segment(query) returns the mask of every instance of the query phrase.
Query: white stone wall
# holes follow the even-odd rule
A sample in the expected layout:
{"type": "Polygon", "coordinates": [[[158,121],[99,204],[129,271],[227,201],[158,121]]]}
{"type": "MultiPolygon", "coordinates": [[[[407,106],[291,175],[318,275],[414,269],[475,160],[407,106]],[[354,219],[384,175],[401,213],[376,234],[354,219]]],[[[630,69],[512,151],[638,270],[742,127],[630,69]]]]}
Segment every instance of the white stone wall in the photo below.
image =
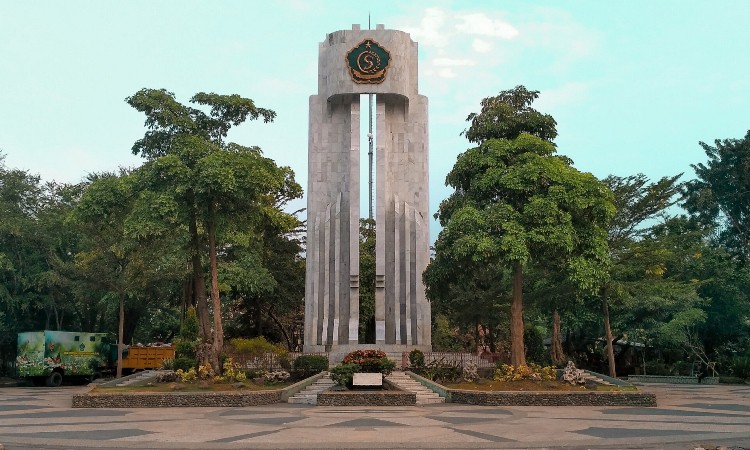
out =
{"type": "Polygon", "coordinates": [[[417,75],[417,46],[406,33],[394,30],[361,30],[356,26],[352,29],[330,33],[319,47],[318,94],[310,97],[307,270],[305,305],[305,351],[319,351],[328,348],[350,348],[357,345],[359,305],[359,168],[360,158],[359,137],[360,116],[359,94],[376,93],[376,344],[385,349],[431,348],[430,323],[430,306],[425,297],[422,274],[429,260],[427,98],[418,94],[417,75]],[[373,39],[390,53],[390,61],[385,79],[381,84],[357,84],[352,81],[345,55],[365,39],[373,39]]]}

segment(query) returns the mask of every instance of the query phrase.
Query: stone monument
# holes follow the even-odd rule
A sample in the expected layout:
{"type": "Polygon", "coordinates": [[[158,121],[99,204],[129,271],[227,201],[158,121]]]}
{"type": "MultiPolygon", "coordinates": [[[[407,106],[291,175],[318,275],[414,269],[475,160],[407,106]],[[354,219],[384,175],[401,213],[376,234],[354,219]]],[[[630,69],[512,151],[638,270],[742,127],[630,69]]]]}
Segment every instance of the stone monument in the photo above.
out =
{"type": "Polygon", "coordinates": [[[417,45],[408,34],[378,25],[375,30],[362,30],[355,24],[352,29],[330,33],[319,46],[318,93],[310,97],[307,208],[307,256],[304,352],[324,351],[345,352],[357,349],[374,348],[395,352],[416,348],[431,351],[431,312],[422,281],[422,274],[429,261],[428,190],[428,140],[427,97],[418,94],[417,45]],[[376,94],[376,267],[375,308],[376,342],[371,344],[358,343],[359,306],[360,133],[360,94],[376,94]]]}

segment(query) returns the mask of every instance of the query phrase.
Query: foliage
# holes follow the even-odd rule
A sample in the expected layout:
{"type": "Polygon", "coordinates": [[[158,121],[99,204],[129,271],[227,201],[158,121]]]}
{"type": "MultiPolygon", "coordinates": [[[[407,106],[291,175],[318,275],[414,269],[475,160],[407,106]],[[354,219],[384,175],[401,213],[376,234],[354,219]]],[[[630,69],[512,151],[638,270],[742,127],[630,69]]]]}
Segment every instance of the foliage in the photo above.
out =
{"type": "Polygon", "coordinates": [[[359,305],[359,343],[375,343],[375,275],[376,263],[375,259],[376,243],[375,221],[372,219],[360,219],[359,240],[360,289],[359,294],[360,298],[359,305]]]}
{"type": "Polygon", "coordinates": [[[342,362],[346,364],[357,364],[360,368],[357,372],[374,373],[381,373],[387,376],[395,367],[395,362],[391,361],[383,351],[379,350],[358,350],[351,352],[344,357],[342,362]]]}
{"type": "MultiPolygon", "coordinates": [[[[571,282],[584,291],[595,291],[607,276],[608,253],[606,243],[606,227],[614,212],[610,193],[592,174],[580,172],[573,168],[570,159],[555,154],[556,148],[550,141],[556,134],[552,117],[543,116],[529,107],[538,94],[519,86],[515,90],[502,92],[498,97],[484,99],[482,112],[469,116],[472,126],[466,133],[470,140],[479,144],[460,155],[445,182],[456,190],[449,198],[441,202],[437,216],[443,228],[435,244],[435,257],[423,275],[428,296],[434,304],[451,303],[462,284],[488,271],[497,281],[498,274],[512,274],[511,323],[511,357],[515,364],[522,365],[525,361],[523,342],[523,305],[522,294],[524,266],[531,263],[553,265],[560,268],[571,282]]],[[[473,308],[481,314],[482,308],[473,308]]]]}
{"type": "Polygon", "coordinates": [[[166,90],[143,89],[125,100],[135,109],[145,114],[147,131],[144,137],[135,143],[132,150],[146,158],[143,186],[159,201],[150,228],[143,230],[146,235],[166,236],[170,232],[188,233],[183,246],[192,267],[193,299],[196,303],[202,342],[200,357],[219,371],[219,356],[223,349],[224,340],[219,274],[219,249],[232,242],[233,254],[241,254],[234,264],[221,266],[246,276],[235,276],[229,284],[243,291],[272,291],[276,281],[262,264],[257,264],[257,232],[263,223],[271,223],[286,231],[291,231],[299,220],[279,209],[287,200],[301,196],[301,187],[295,182],[291,168],[277,166],[272,160],[263,157],[259,148],[242,146],[224,141],[232,126],[260,118],[271,122],[275,116],[274,111],[257,107],[252,100],[238,96],[199,93],[191,98],[190,102],[209,108],[208,112],[181,104],[166,90]],[[211,308],[208,303],[204,281],[209,278],[211,308]],[[204,272],[203,259],[208,258],[208,273],[204,272]],[[212,324],[209,312],[214,311],[212,324]]]}
{"type": "Polygon", "coordinates": [[[199,379],[203,380],[207,380],[211,379],[215,376],[215,372],[213,368],[210,364],[199,364],[198,369],[197,375],[199,379]]]}
{"type": "Polygon", "coordinates": [[[684,190],[685,196],[684,207],[706,226],[719,226],[719,240],[729,250],[745,262],[750,262],[750,187],[750,129],[743,139],[734,139],[714,140],[714,146],[699,142],[708,157],[708,162],[691,165],[698,178],[687,183],[684,190]]]}
{"type": "Polygon", "coordinates": [[[549,352],[544,348],[544,336],[542,330],[532,325],[527,325],[524,334],[524,340],[526,352],[526,359],[537,364],[549,364],[550,362],[549,352]]]}
{"type": "Polygon", "coordinates": [[[186,383],[193,383],[198,380],[198,375],[196,371],[195,367],[191,367],[186,371],[180,368],[175,371],[181,382],[186,383]]]}
{"type": "Polygon", "coordinates": [[[241,382],[245,380],[246,376],[245,372],[241,370],[241,366],[235,363],[231,357],[229,357],[224,360],[223,365],[223,371],[221,375],[214,377],[214,381],[222,383],[226,382],[230,383],[237,382],[241,382]]]}
{"type": "Polygon", "coordinates": [[[497,381],[517,381],[521,380],[544,381],[556,380],[556,368],[551,366],[543,367],[533,363],[526,365],[515,366],[506,364],[499,364],[494,373],[493,379],[497,381]]]}
{"type": "Polygon", "coordinates": [[[175,347],[175,355],[178,359],[179,357],[195,359],[197,347],[199,342],[196,340],[190,340],[179,338],[181,339],[177,339],[172,343],[175,347]]]}
{"type": "Polygon", "coordinates": [[[361,367],[355,363],[349,363],[343,362],[335,366],[330,369],[331,378],[337,385],[351,388],[353,383],[353,374],[361,371],[361,367]]]}
{"type": "Polygon", "coordinates": [[[174,370],[174,359],[169,358],[171,359],[164,359],[162,362],[160,369],[165,370],[174,370]]]}
{"type": "Polygon", "coordinates": [[[263,336],[250,339],[242,338],[234,338],[229,341],[229,346],[231,350],[246,357],[260,357],[266,353],[270,353],[281,356],[288,354],[288,350],[280,345],[268,342],[263,336]]]}
{"type": "Polygon", "coordinates": [[[195,369],[197,365],[197,361],[193,358],[185,357],[176,357],[173,361],[172,365],[175,371],[179,370],[188,371],[191,369],[195,369]]]}
{"type": "Polygon", "coordinates": [[[425,355],[421,350],[417,349],[413,349],[409,354],[409,361],[411,367],[423,367],[425,364],[425,355]]]}
{"type": "Polygon", "coordinates": [[[735,356],[731,361],[731,365],[730,370],[733,376],[744,379],[750,379],[750,356],[735,356]]]}
{"type": "Polygon", "coordinates": [[[463,368],[460,362],[456,361],[445,361],[442,359],[438,359],[429,362],[422,367],[412,368],[412,371],[430,380],[438,382],[455,382],[461,378],[463,374],[463,368]]]}
{"type": "Polygon", "coordinates": [[[470,143],[480,143],[490,139],[513,139],[524,133],[530,134],[544,140],[552,142],[557,135],[556,123],[552,116],[538,112],[530,106],[539,96],[539,91],[530,91],[520,85],[511,90],[502,91],[498,96],[484,98],[481,102],[481,113],[470,113],[466,120],[471,122],[470,129],[463,131],[470,143]]]}
{"type": "Polygon", "coordinates": [[[329,361],[327,357],[320,355],[301,355],[294,360],[293,367],[294,371],[305,371],[311,373],[319,373],[328,369],[329,361]]]}

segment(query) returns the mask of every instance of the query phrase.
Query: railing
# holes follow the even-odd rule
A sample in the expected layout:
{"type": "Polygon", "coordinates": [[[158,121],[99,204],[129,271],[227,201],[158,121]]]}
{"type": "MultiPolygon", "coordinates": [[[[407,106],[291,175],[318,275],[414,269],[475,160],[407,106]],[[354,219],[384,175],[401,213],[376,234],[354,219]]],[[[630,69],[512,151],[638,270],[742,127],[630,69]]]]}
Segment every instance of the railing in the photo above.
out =
{"type": "MultiPolygon", "coordinates": [[[[327,352],[312,352],[308,353],[298,352],[290,352],[284,357],[280,357],[276,354],[268,352],[258,356],[252,356],[238,352],[228,352],[227,356],[233,358],[234,362],[247,369],[258,369],[271,370],[280,369],[288,363],[290,366],[299,356],[307,355],[325,356],[333,365],[334,363],[331,359],[331,353],[327,352]]],[[[497,360],[501,357],[497,354],[484,354],[480,355],[472,353],[446,352],[424,352],[425,363],[442,363],[452,365],[459,365],[463,368],[468,362],[473,362],[479,368],[494,368],[497,360]]],[[[408,365],[408,352],[401,353],[389,353],[388,356],[396,362],[398,366],[408,365]]]]}

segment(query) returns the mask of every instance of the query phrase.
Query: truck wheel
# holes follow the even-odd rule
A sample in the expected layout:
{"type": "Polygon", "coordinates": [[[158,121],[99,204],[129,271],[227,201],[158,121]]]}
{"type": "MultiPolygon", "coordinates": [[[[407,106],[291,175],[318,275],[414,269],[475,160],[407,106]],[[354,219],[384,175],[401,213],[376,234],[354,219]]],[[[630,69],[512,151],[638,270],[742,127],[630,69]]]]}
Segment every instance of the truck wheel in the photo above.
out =
{"type": "Polygon", "coordinates": [[[61,373],[59,372],[53,372],[53,373],[49,375],[46,381],[46,385],[49,387],[57,387],[61,385],[62,381],[63,378],[61,373]]]}

